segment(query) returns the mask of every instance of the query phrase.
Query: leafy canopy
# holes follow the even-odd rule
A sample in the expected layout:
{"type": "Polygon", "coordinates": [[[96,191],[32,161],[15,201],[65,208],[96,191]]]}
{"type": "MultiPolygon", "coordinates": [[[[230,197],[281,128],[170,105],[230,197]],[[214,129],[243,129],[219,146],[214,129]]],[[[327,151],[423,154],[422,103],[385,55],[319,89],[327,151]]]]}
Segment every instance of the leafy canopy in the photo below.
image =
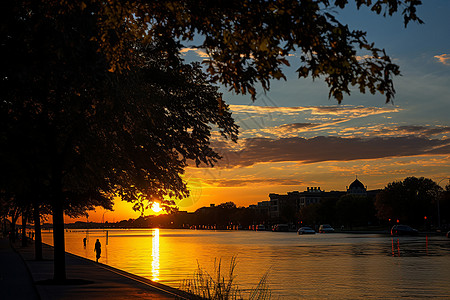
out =
{"type": "Polygon", "coordinates": [[[330,88],[329,96],[341,102],[344,94],[350,94],[350,87],[355,86],[363,93],[367,90],[372,94],[379,92],[385,96],[388,103],[395,94],[392,77],[400,74],[399,67],[391,62],[390,56],[366,39],[366,33],[360,30],[352,30],[337,19],[338,10],[345,8],[351,2],[355,3],[358,9],[366,7],[375,13],[385,16],[399,12],[403,15],[405,27],[411,21],[423,23],[416,14],[416,8],[421,4],[421,0],[304,0],[300,1],[290,0],[267,1],[241,0],[212,1],[202,0],[166,1],[109,1],[109,5],[101,5],[103,1],[94,1],[81,3],[83,9],[96,11],[100,31],[94,38],[98,43],[102,52],[106,53],[112,70],[120,70],[128,68],[126,57],[126,41],[141,38],[145,40],[159,39],[164,42],[166,54],[170,57],[177,56],[182,46],[182,42],[191,42],[199,35],[203,40],[196,46],[206,51],[209,57],[204,63],[212,81],[224,84],[237,93],[250,93],[254,100],[256,92],[255,85],[259,81],[265,91],[269,89],[271,79],[285,79],[282,66],[289,65],[287,57],[295,52],[300,51],[297,72],[299,77],[323,77],[330,88]]]}
{"type": "MultiPolygon", "coordinates": [[[[4,22],[0,32],[2,52],[8,57],[0,71],[0,96],[2,150],[1,164],[10,167],[2,171],[2,177],[8,176],[7,171],[23,165],[11,178],[18,184],[7,187],[16,191],[34,180],[42,187],[40,191],[54,203],[61,202],[75,214],[98,204],[110,209],[113,195],[121,195],[123,199],[132,202],[161,200],[164,196],[183,197],[189,194],[181,176],[188,160],[211,165],[220,157],[210,146],[211,131],[216,127],[224,137],[237,140],[237,130],[228,107],[223,101],[217,87],[210,85],[199,64],[186,64],[177,56],[167,56],[167,43],[161,38],[120,40],[121,47],[114,47],[112,38],[108,40],[114,53],[122,58],[114,64],[106,52],[99,51],[102,45],[97,38],[101,32],[105,16],[113,7],[103,2],[77,3],[58,1],[24,1],[4,1],[2,13],[4,22]],[[120,63],[125,67],[114,72],[112,67],[120,63]],[[33,172],[25,172],[28,167],[33,172]]],[[[116,32],[129,33],[133,28],[123,28],[116,23],[116,32]]]]}
{"type": "Polygon", "coordinates": [[[385,220],[389,219],[394,220],[398,219],[402,222],[407,222],[411,224],[421,224],[426,216],[435,220],[437,219],[435,206],[437,198],[442,188],[436,184],[433,180],[422,177],[418,178],[414,177],[408,177],[401,181],[395,181],[390,183],[381,191],[377,195],[375,203],[377,211],[378,217],[385,220]]]}

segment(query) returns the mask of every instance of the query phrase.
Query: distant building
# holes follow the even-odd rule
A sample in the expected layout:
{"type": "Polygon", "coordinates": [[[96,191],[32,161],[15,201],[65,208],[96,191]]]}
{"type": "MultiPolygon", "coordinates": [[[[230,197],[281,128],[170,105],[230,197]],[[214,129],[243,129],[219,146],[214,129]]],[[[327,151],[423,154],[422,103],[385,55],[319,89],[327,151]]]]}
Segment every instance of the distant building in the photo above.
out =
{"type": "Polygon", "coordinates": [[[261,215],[269,216],[270,206],[270,201],[261,201],[263,202],[258,202],[257,209],[261,215]]]}
{"type": "Polygon", "coordinates": [[[307,191],[301,193],[295,192],[292,193],[298,193],[298,201],[297,208],[300,209],[305,206],[312,204],[315,204],[320,202],[321,198],[325,196],[326,192],[321,190],[320,187],[307,187],[307,191]]]}
{"type": "Polygon", "coordinates": [[[269,210],[271,219],[278,219],[283,211],[290,210],[298,211],[304,206],[312,204],[319,203],[321,199],[326,193],[319,188],[321,187],[308,187],[307,191],[301,192],[297,191],[289,192],[285,195],[275,194],[273,193],[269,194],[270,201],[269,202],[269,210]]]}
{"type": "Polygon", "coordinates": [[[257,213],[258,215],[266,218],[270,216],[270,201],[262,201],[255,205],[250,205],[249,208],[254,209],[257,213]]]}
{"type": "Polygon", "coordinates": [[[348,194],[364,196],[374,198],[380,190],[374,190],[368,191],[366,186],[356,178],[347,188],[347,191],[334,191],[326,192],[319,187],[307,187],[307,190],[302,192],[297,191],[287,192],[287,194],[281,194],[269,193],[269,201],[259,202],[257,206],[255,205],[249,207],[260,210],[267,210],[270,218],[273,221],[278,220],[283,213],[289,210],[295,210],[297,213],[303,207],[313,204],[319,203],[326,198],[333,198],[337,199],[344,195],[348,194]]]}
{"type": "Polygon", "coordinates": [[[364,186],[363,183],[356,178],[350,185],[347,189],[347,194],[356,195],[367,196],[367,187],[364,186]]]}
{"type": "Polygon", "coordinates": [[[269,204],[269,215],[271,219],[275,219],[279,217],[281,208],[287,204],[289,200],[287,195],[283,195],[272,193],[268,195],[270,199],[269,204]]]}

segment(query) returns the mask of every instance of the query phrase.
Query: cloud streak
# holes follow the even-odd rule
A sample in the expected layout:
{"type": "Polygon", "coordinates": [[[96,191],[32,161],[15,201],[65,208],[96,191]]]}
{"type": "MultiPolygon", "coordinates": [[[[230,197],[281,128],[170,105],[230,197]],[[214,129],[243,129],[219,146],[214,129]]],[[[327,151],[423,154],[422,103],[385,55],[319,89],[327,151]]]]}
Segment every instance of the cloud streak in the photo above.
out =
{"type": "Polygon", "coordinates": [[[218,179],[204,180],[207,184],[219,187],[240,187],[252,185],[252,186],[257,185],[275,185],[292,186],[296,186],[304,184],[302,181],[291,179],[281,179],[269,178],[247,179],[243,179],[218,179]]]}
{"type": "Polygon", "coordinates": [[[436,127],[424,126],[412,125],[409,125],[405,126],[399,126],[392,128],[385,129],[381,130],[381,133],[386,132],[392,132],[398,135],[403,134],[401,135],[405,135],[428,136],[426,137],[437,135],[446,134],[450,133],[450,126],[440,126],[436,127]]]}
{"type": "Polygon", "coordinates": [[[341,128],[340,131],[341,136],[352,137],[362,136],[363,137],[395,137],[406,136],[429,137],[427,138],[433,137],[435,138],[440,136],[445,139],[450,132],[450,126],[435,126],[409,125],[397,126],[393,125],[389,126],[385,125],[377,125],[373,125],[354,127],[349,127],[341,128]]]}
{"type": "Polygon", "coordinates": [[[440,54],[442,55],[437,55],[433,57],[435,58],[441,63],[445,65],[450,65],[450,54],[440,54]]]}
{"type": "Polygon", "coordinates": [[[209,55],[203,50],[196,48],[184,48],[180,50],[181,55],[182,54],[185,55],[186,53],[193,52],[198,56],[202,58],[209,58],[209,55]]]}
{"type": "Polygon", "coordinates": [[[381,107],[383,108],[376,107],[354,106],[350,105],[328,106],[316,106],[294,107],[259,106],[239,105],[230,105],[230,109],[235,113],[245,113],[250,114],[265,115],[273,113],[277,113],[285,115],[296,115],[304,112],[308,112],[312,115],[321,116],[325,115],[334,116],[352,116],[357,117],[382,114],[387,113],[399,112],[401,109],[397,107],[381,107]]]}
{"type": "Polygon", "coordinates": [[[268,138],[252,138],[246,140],[241,150],[235,151],[226,151],[222,153],[225,159],[217,164],[218,166],[227,168],[234,167],[246,167],[261,163],[288,162],[298,162],[304,164],[328,161],[345,161],[399,157],[422,155],[450,154],[450,139],[439,140],[420,137],[410,137],[362,138],[354,138],[328,137],[321,136],[316,138],[307,139],[299,137],[272,139],[268,138]]]}
{"type": "Polygon", "coordinates": [[[343,124],[357,119],[361,119],[374,116],[383,116],[401,111],[401,109],[393,106],[383,107],[374,107],[354,106],[350,105],[322,106],[288,107],[264,106],[232,105],[230,107],[236,120],[241,127],[241,134],[248,138],[261,137],[283,137],[296,136],[300,133],[304,133],[321,132],[320,135],[328,135],[325,131],[332,133],[330,130],[339,131],[343,128],[343,124]],[[285,124],[274,126],[275,123],[285,122],[285,124]],[[267,125],[272,124],[272,126],[267,125]]]}

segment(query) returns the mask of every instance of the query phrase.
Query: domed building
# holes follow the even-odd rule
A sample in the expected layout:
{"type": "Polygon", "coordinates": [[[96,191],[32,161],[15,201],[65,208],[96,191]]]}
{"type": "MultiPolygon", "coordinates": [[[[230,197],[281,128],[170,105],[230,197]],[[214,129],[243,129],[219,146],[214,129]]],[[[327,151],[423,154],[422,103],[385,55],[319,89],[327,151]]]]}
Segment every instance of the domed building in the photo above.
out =
{"type": "Polygon", "coordinates": [[[356,178],[350,185],[347,189],[347,194],[351,194],[358,195],[366,196],[367,194],[367,187],[360,181],[356,178]]]}

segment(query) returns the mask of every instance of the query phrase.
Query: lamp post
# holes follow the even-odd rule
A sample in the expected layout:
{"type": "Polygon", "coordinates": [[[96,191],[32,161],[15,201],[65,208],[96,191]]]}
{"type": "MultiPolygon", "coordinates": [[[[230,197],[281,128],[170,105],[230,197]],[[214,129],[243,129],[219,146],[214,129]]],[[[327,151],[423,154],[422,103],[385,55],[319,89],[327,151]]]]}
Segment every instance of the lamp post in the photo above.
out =
{"type": "MultiPolygon", "coordinates": [[[[437,202],[438,218],[438,227],[440,230],[441,225],[440,218],[440,197],[438,197],[437,202]]],[[[445,177],[443,178],[438,182],[438,186],[440,186],[440,184],[443,180],[448,179],[450,184],[450,177],[445,177]]]]}
{"type": "MultiPolygon", "coordinates": [[[[105,224],[104,217],[105,213],[109,212],[105,209],[103,213],[102,219],[103,227],[103,231],[105,231],[105,224]]],[[[106,230],[106,245],[108,245],[108,238],[109,240],[108,230],[106,230]]]]}
{"type": "Polygon", "coordinates": [[[103,230],[105,228],[105,224],[104,217],[105,213],[109,212],[105,209],[102,216],[102,220],[103,230]]]}

